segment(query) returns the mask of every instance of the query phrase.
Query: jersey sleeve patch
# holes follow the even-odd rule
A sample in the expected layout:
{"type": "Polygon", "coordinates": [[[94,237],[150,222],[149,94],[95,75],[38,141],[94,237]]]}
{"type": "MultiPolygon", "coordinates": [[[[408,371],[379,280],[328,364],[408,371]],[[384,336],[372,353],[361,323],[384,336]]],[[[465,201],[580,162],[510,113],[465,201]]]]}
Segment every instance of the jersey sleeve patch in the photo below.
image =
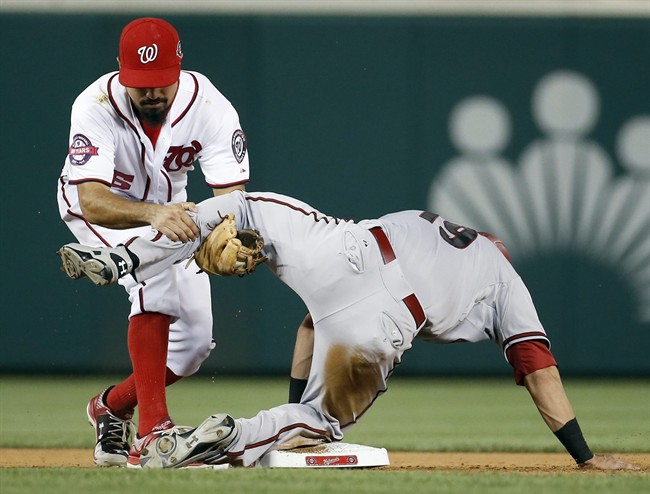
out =
{"type": "Polygon", "coordinates": [[[247,150],[247,144],[246,137],[244,133],[241,129],[236,129],[232,136],[231,143],[232,151],[237,163],[242,163],[245,157],[247,150]]]}
{"type": "Polygon", "coordinates": [[[69,160],[72,165],[80,166],[86,164],[92,156],[97,156],[98,154],[99,148],[93,145],[90,140],[84,134],[77,134],[73,136],[71,145],[69,149],[69,160]]]}

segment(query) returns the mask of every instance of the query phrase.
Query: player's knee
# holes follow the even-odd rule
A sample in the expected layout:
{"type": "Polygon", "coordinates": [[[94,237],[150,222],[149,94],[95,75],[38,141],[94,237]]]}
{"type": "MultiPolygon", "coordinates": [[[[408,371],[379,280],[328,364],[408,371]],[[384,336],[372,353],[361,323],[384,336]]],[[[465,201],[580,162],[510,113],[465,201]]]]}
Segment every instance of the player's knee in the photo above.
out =
{"type": "Polygon", "coordinates": [[[196,372],[207,358],[216,345],[212,337],[212,320],[211,316],[205,317],[198,317],[195,314],[191,321],[184,320],[180,320],[171,326],[170,330],[168,356],[168,366],[176,373],[183,376],[187,376],[196,372]]]}
{"type": "Polygon", "coordinates": [[[170,347],[168,358],[168,367],[176,374],[182,376],[188,376],[197,372],[202,364],[208,357],[216,345],[215,341],[211,338],[207,339],[186,340],[182,345],[177,344],[170,347]]]}
{"type": "Polygon", "coordinates": [[[352,348],[342,345],[333,345],[329,350],[325,361],[322,407],[327,414],[336,419],[344,427],[354,423],[357,419],[371,404],[381,391],[385,390],[385,381],[383,373],[383,360],[379,354],[366,352],[360,348],[352,348]]]}
{"type": "Polygon", "coordinates": [[[192,367],[195,368],[192,372],[196,372],[200,366],[209,356],[211,352],[216,346],[216,342],[211,338],[208,340],[203,340],[193,345],[193,352],[192,367]]]}

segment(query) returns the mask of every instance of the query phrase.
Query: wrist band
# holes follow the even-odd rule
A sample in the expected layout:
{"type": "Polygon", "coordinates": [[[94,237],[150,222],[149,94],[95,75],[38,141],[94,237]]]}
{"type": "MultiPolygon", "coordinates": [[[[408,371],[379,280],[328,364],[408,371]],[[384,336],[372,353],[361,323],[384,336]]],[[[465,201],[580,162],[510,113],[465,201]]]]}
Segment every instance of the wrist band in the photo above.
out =
{"type": "Polygon", "coordinates": [[[594,456],[587,444],[584,438],[581,430],[576,418],[573,418],[558,430],[554,432],[555,435],[578,464],[581,464],[590,459],[594,456]]]}
{"type": "Polygon", "coordinates": [[[291,377],[290,380],[289,394],[289,398],[288,403],[298,403],[300,402],[308,381],[307,379],[298,379],[291,377]]]}

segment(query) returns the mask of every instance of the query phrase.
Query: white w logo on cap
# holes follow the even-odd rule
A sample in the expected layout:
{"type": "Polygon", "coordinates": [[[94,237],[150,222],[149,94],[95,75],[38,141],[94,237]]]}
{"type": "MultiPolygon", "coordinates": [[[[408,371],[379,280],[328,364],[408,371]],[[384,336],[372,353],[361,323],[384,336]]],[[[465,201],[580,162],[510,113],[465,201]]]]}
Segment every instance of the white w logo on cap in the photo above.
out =
{"type": "Polygon", "coordinates": [[[155,43],[150,46],[143,46],[138,49],[137,52],[140,56],[140,60],[142,64],[146,64],[153,61],[157,58],[158,52],[158,48],[155,43]]]}

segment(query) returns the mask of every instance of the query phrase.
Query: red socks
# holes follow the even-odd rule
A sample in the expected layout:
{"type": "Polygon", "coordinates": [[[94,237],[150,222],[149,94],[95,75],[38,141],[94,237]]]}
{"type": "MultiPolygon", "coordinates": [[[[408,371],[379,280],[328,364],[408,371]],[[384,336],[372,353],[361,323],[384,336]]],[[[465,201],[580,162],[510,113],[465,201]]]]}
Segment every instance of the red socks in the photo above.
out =
{"type": "MultiPolygon", "coordinates": [[[[123,419],[129,418],[134,414],[134,409],[137,405],[137,397],[135,383],[135,377],[132,373],[127,379],[111,388],[105,400],[106,405],[110,408],[115,415],[123,419]]],[[[166,376],[165,385],[169,386],[182,379],[182,377],[175,374],[168,368],[166,368],[166,376]]]]}
{"type": "Polygon", "coordinates": [[[133,374],[123,382],[111,389],[107,398],[107,405],[117,413],[123,413],[133,407],[135,397],[139,406],[138,427],[138,436],[142,437],[150,432],[155,425],[169,416],[166,401],[165,386],[181,379],[166,368],[169,328],[171,317],[160,313],[144,313],[131,317],[128,332],[128,346],[133,368],[133,374]]]}
{"type": "Polygon", "coordinates": [[[150,432],[153,427],[161,420],[167,418],[169,414],[167,409],[165,387],[165,378],[169,331],[169,327],[171,320],[170,316],[157,313],[146,313],[133,316],[130,320],[128,332],[128,348],[132,363],[139,408],[138,418],[138,435],[142,437],[150,432]]]}

